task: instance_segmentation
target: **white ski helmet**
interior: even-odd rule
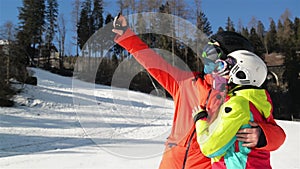
[[[233,82],[231,83],[242,85],[250,85],[260,87],[263,83],[265,80],[267,76],[267,67],[263,60],[260,57],[253,53],[249,51],[245,50],[238,50],[228,54],[228,57],[232,57],[236,60],[236,64],[231,68],[229,75],[229,83]]]

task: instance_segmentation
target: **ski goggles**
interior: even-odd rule
[[[226,61],[219,59],[217,60],[216,60],[215,64],[215,68],[213,72],[216,74],[221,75],[219,76],[226,75],[228,72],[229,74],[229,65]]]
[[[218,59],[223,59],[223,60],[227,58],[227,56],[220,47],[213,42],[208,42],[208,44],[203,48],[202,57],[205,58],[212,60],[212,61],[216,61]]]
[[[236,59],[233,58],[229,56],[226,60],[224,60],[220,59],[216,60],[215,64],[215,68],[213,72],[213,73],[217,74],[221,76],[226,75],[228,75],[231,70],[232,69],[235,64],[236,66]]]
[[[228,63],[226,61],[219,59],[217,59],[214,63],[214,61],[210,59],[204,58],[204,72],[205,74],[209,74],[213,73],[216,74],[220,74],[220,75],[228,73],[228,71],[226,71],[228,67]]]

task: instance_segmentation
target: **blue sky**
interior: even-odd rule
[[[241,19],[243,26],[247,26],[253,16],[258,20],[262,21],[266,29],[270,28],[269,27],[269,19],[273,18],[277,24],[277,22],[280,17],[286,9],[289,9],[292,15],[291,17],[292,21],[296,16],[300,17],[300,0],[283,0],[279,1],[273,0],[202,0],[201,7],[208,19],[212,26],[213,32],[216,32],[219,26],[224,27],[228,16],[230,17],[236,27]],[[22,6],[22,0],[0,0],[0,25],[2,25],[7,21],[12,21],[16,26],[18,23],[18,15],[19,13],[17,7]],[[71,24],[70,15],[72,8],[71,3],[72,5],[73,0],[58,0],[59,4],[59,12],[63,13],[67,21],[67,25]],[[108,12],[115,16],[118,12],[116,9],[118,8],[116,2],[117,0],[104,0],[105,4],[105,16]],[[72,36],[71,27],[70,25],[67,33],[67,38],[70,38]],[[185,0],[189,6],[193,5],[194,0]]]

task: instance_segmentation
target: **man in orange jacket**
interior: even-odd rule
[[[197,140],[195,132],[195,126],[191,114],[193,108],[200,105],[201,107],[207,109],[209,113],[219,105],[220,92],[212,89],[212,77],[209,75],[202,76],[200,72],[190,72],[184,71],[173,66],[166,62],[163,58],[140,39],[131,29],[127,27],[127,22],[124,16],[120,15],[115,18],[113,32],[117,34],[114,41],[124,48],[133,55],[138,62],[163,86],[173,98],[175,110],[174,115],[172,129],[171,133],[166,142],[166,146],[159,169],[211,169],[211,164],[210,159],[206,157],[201,153]],[[261,144],[260,148],[265,150],[272,151],[280,147],[283,143],[285,139],[285,134],[281,127],[276,124],[264,123],[251,123],[249,124],[255,128],[241,129],[237,135],[238,140],[246,142],[243,146],[257,148],[258,143]],[[224,52],[231,52],[239,48],[243,49],[247,46],[242,45],[231,48],[232,44],[226,44],[226,41],[219,41],[217,45],[222,48],[224,48]],[[248,42],[241,42],[239,38],[236,38],[237,41],[234,45]],[[216,40],[221,39],[226,35],[215,38]],[[261,139],[266,141],[263,144],[259,143]]]

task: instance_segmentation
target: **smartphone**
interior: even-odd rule
[[[121,12],[117,13],[119,14],[114,18],[114,20],[113,24],[115,28],[120,28],[121,26],[121,22],[118,20],[121,14]]]

